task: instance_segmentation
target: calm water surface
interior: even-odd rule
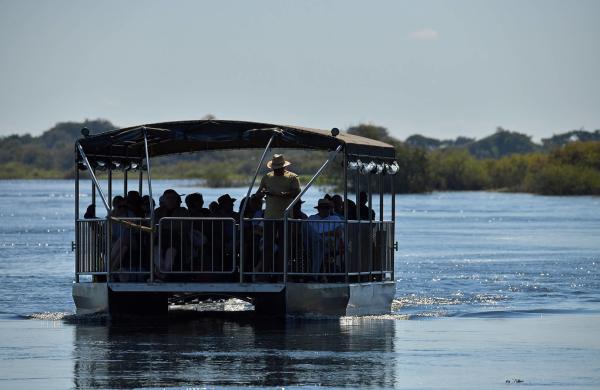
[[[254,387],[491,388],[514,386],[600,389],[600,197],[545,197],[517,194],[475,193],[443,193],[397,196],[396,298],[391,316],[323,320],[290,318],[282,322],[258,320],[247,314],[225,314],[208,318],[179,315],[167,323],[121,324],[84,320],[64,314],[74,312],[70,293],[74,264],[70,246],[73,239],[73,184],[68,181],[0,181],[0,388],[121,388]],[[245,189],[207,190],[187,181],[155,181],[155,194],[170,186],[183,193],[202,191],[208,204],[226,191],[240,199]],[[310,216],[319,194],[312,191],[306,199],[304,210]],[[89,185],[81,197],[82,211],[90,200]]]

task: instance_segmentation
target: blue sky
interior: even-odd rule
[[[500,126],[532,135],[536,139],[583,126],[589,130],[600,128],[600,1],[146,1],[0,1],[0,134],[25,133],[39,134],[59,121],[105,118],[120,126],[160,121],[200,118],[209,113],[221,119],[252,120],[327,128],[370,122],[387,127],[392,134],[402,139],[415,132],[439,138],[487,136]]]

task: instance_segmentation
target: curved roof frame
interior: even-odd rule
[[[120,129],[89,136],[78,140],[86,156],[91,160],[110,159],[132,161],[145,159],[145,143],[147,139],[149,156],[154,157],[173,154],[212,150],[264,148],[273,134],[277,134],[271,146],[277,148],[289,148],[333,151],[341,145],[350,158],[366,157],[377,160],[394,160],[396,151],[393,146],[376,140],[345,133],[334,136],[330,131],[292,126],[253,122],[221,120],[196,120],[190,121],[164,122]]]

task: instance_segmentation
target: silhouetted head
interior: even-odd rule
[[[202,194],[198,193],[193,193],[186,196],[185,201],[186,204],[189,210],[196,210],[200,209],[204,206],[204,202]]]
[[[166,189],[168,190],[165,190],[162,196],[164,204],[164,207],[168,210],[173,210],[178,208],[181,204],[181,197],[175,190],[171,189]]]

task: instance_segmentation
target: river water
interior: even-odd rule
[[[600,389],[600,197],[546,197],[522,194],[480,193],[442,193],[397,196],[396,203],[396,296],[390,316],[346,317],[339,319],[289,318],[285,321],[259,320],[246,313],[226,312],[208,317],[178,313],[169,322],[153,323],[114,324],[102,319],[91,320],[75,317],[70,293],[74,266],[72,249],[74,204],[72,181],[0,181],[0,388],[151,388],[278,387],[479,389],[512,386]],[[202,192],[207,203],[226,192],[240,199],[245,189],[204,189],[190,181],[154,181],[155,195],[170,187],[182,193]],[[310,215],[320,194],[315,190],[305,197],[304,212]],[[82,211],[90,201],[90,185],[86,184],[80,198]],[[228,309],[236,302],[225,302]]]

